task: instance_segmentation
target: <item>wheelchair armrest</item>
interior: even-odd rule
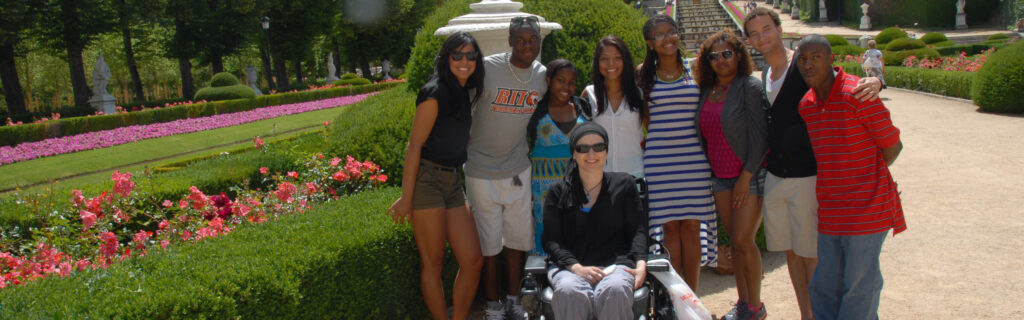
[[[528,255],[526,261],[524,271],[527,274],[535,274],[533,275],[542,274],[546,274],[546,266],[545,257],[533,255]]]
[[[647,272],[665,272],[671,270],[671,266],[667,256],[661,255],[650,255],[647,261]]]

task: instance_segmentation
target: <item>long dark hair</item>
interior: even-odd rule
[[[697,62],[694,66],[694,73],[696,81],[701,90],[707,90],[713,87],[718,82],[718,77],[712,67],[710,62],[707,57],[714,45],[720,42],[724,42],[731,46],[734,53],[734,59],[737,59],[737,77],[752,75],[753,67],[753,62],[743,41],[739,39],[739,34],[729,27],[712,35],[702,43],[701,47],[698,53]]]
[[[646,56],[639,72],[640,76],[638,82],[639,86],[643,92],[643,96],[646,102],[650,103],[650,96],[654,86],[657,81],[657,70],[659,62],[659,56],[655,49],[649,46],[646,48]],[[679,29],[675,20],[668,16],[663,14],[659,14],[650,18],[644,25],[642,30],[645,40],[654,40],[653,28],[660,23],[669,23],[677,33]],[[677,64],[684,67],[682,49],[680,47],[676,55]],[[684,73],[688,71],[684,68]],[[681,38],[679,43],[682,44]]]
[[[597,99],[597,112],[595,116],[605,113],[607,101],[605,85],[605,78],[600,72],[600,55],[604,48],[610,46],[614,47],[619,51],[623,58],[623,73],[620,79],[621,83],[621,87],[630,110],[640,113],[640,122],[642,123],[647,116],[647,109],[644,103],[639,89],[636,85],[636,80],[635,67],[631,52],[623,40],[613,35],[608,35],[601,39],[596,46],[592,63],[592,81],[594,85],[595,95]]]
[[[459,31],[449,36],[444,42],[439,52],[435,58],[435,71],[433,77],[437,77],[440,81],[445,83],[450,88],[462,88],[466,90],[475,89],[475,94],[470,103],[474,102],[479,99],[483,91],[484,72],[483,57],[478,44],[474,37],[467,32]],[[456,78],[450,69],[449,59],[449,55],[460,47],[467,44],[471,44],[474,49],[478,54],[475,63],[475,69],[473,73],[467,80],[465,87],[460,86]]]

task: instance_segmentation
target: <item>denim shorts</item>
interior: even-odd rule
[[[754,176],[750,181],[750,194],[757,196],[763,196],[764,192],[764,183],[766,175],[766,170],[762,167]],[[716,192],[732,190],[739,178],[735,178],[723,179],[712,176],[712,191]]]

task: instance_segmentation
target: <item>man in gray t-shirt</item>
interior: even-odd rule
[[[514,17],[510,25],[509,43],[513,52],[496,54],[484,58],[485,76],[482,95],[474,105],[467,161],[465,165],[467,197],[475,220],[484,258],[483,277],[485,292],[488,301],[485,308],[487,319],[503,319],[506,313],[511,313],[516,320],[524,315],[523,309],[518,300],[525,251],[532,250],[534,244],[530,173],[526,128],[534,109],[546,90],[545,67],[535,60],[539,55],[541,43],[539,24],[536,16]],[[505,248],[505,271],[508,289],[505,306],[500,301],[498,256]]]

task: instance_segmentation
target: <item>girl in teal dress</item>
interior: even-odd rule
[[[591,119],[591,107],[585,100],[574,95],[577,70],[573,63],[565,59],[556,59],[546,65],[546,81],[549,88],[532,115],[527,129],[532,167],[531,187],[534,206],[535,236],[536,245],[533,254],[544,255],[540,238],[542,231],[542,213],[545,194],[550,186],[556,182],[561,181],[572,155],[569,146],[569,134],[573,128]]]

